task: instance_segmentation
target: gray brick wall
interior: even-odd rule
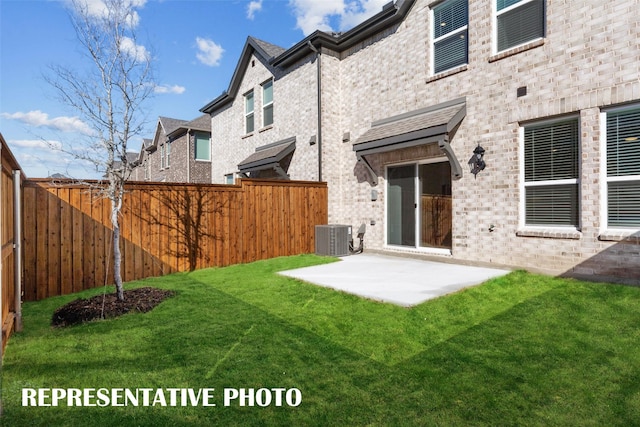
[[[374,121],[466,96],[467,114],[450,143],[465,171],[462,180],[452,182],[453,204],[453,242],[450,257],[461,260],[510,265],[557,274],[562,273],[612,275],[634,278],[640,277],[639,238],[602,229],[601,134],[600,116],[603,108],[640,101],[640,0],[597,1],[577,0],[571,2],[547,1],[546,38],[496,55],[492,40],[495,24],[490,0],[471,1],[469,11],[469,63],[434,77],[431,71],[431,7],[435,1],[417,0],[403,22],[341,53],[322,52],[323,179],[329,183],[329,221],[333,223],[367,224],[366,248],[385,249],[386,167],[396,164],[423,161],[442,155],[434,144],[370,157],[380,182],[371,188],[366,171],[357,161],[351,145]],[[214,156],[211,180],[218,183],[258,146],[293,136],[299,137],[290,169],[292,179],[317,179],[317,147],[307,143],[309,137],[316,134],[315,85],[316,62],[310,56],[287,70],[269,70],[259,60],[245,72],[240,95],[233,104],[213,116]],[[580,117],[580,230],[530,229],[523,227],[520,128],[523,124],[565,115]],[[259,84],[274,74],[275,123],[272,129],[243,138],[243,94],[252,87],[256,89],[256,124],[261,107]],[[486,149],[486,169],[475,178],[466,170],[466,163],[478,143]],[[527,96],[517,97],[517,88],[527,87]],[[404,248],[405,252],[430,253],[426,250]],[[371,189],[377,190],[377,201],[371,201]],[[343,143],[343,133],[350,132],[351,140]]]
[[[312,136],[316,135],[317,123],[316,67],[311,62],[311,57],[304,59],[301,65],[293,72],[283,73],[266,66],[254,55],[244,73],[238,94],[234,102],[212,115],[212,149],[211,182],[216,183],[225,183],[225,175],[237,172],[239,163],[255,152],[256,148],[296,136],[296,149],[288,172],[292,178],[300,180],[317,180],[317,146],[308,143]],[[273,89],[274,124],[262,128],[263,119],[262,83],[274,78]],[[244,95],[250,91],[254,90],[254,116],[255,130],[249,134],[245,133],[244,114]]]

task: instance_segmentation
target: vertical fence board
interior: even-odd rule
[[[25,281],[33,282],[37,282],[36,271],[37,260],[36,253],[37,248],[36,203],[36,188],[24,188],[23,193],[24,200],[23,203],[23,214],[24,224],[23,237],[23,252],[24,256],[23,261],[23,276]],[[26,300],[34,300],[37,298],[35,286],[24,290]]]
[[[160,183],[130,184],[120,219],[123,280],[127,281],[197,268],[223,266],[279,256],[314,252],[314,225],[327,223],[327,188],[325,183],[276,181],[240,180],[238,185],[181,185]],[[46,180],[25,180],[24,197],[25,214],[24,283],[26,300],[35,300],[113,283],[112,227],[110,221],[110,201],[100,197],[96,188],[72,183],[53,183]]]
[[[83,289],[83,285],[84,281],[83,274],[84,252],[83,247],[84,243],[83,238],[83,227],[82,211],[81,209],[83,193],[78,191],[71,191],[69,201],[71,208],[72,228],[71,251],[73,255],[72,268],[72,276],[71,280],[72,292],[77,292]]]
[[[92,211],[94,204],[95,194],[90,190],[83,190],[81,198],[81,207],[80,205],[82,220],[82,243],[76,247],[83,251],[83,282],[76,286],[85,289],[100,285],[96,280],[95,243],[95,234],[96,234],[94,221],[92,218]]]

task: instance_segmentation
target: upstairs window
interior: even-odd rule
[[[253,90],[245,95],[245,133],[250,133],[254,131],[254,95]]]
[[[640,228],[640,106],[636,106],[606,113],[606,159],[607,181],[607,227]]]
[[[171,147],[171,142],[168,140],[165,144],[165,152],[166,158],[165,165],[167,168],[170,167],[170,163]]]
[[[545,4],[544,0],[496,0],[496,11],[497,51],[500,52],[544,37],[545,33]]]
[[[165,152],[165,144],[161,144],[163,145],[160,145],[160,155],[161,169],[163,169],[166,167]]]
[[[274,120],[273,115],[273,81],[271,80],[262,85],[263,97],[263,127],[273,124]]]
[[[525,225],[530,226],[568,226],[577,228],[579,224],[578,161],[579,134],[578,118],[524,127],[524,161]]]
[[[210,161],[210,139],[208,134],[199,132],[195,132],[195,159],[203,161]]]
[[[468,0],[449,0],[440,4],[433,8],[433,45],[432,49],[433,55],[433,66],[434,74],[468,63]]]

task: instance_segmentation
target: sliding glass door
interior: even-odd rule
[[[387,244],[417,248],[416,247],[450,249],[452,242],[451,236],[452,228],[451,172],[449,163],[444,161],[389,167],[387,178]]]
[[[391,245],[411,246],[415,246],[415,211],[416,205],[415,182],[415,165],[407,165],[409,166],[391,167],[388,170],[388,191],[387,189],[388,210],[387,243]]]

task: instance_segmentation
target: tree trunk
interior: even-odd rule
[[[113,228],[113,243],[114,265],[114,279],[116,290],[118,300],[123,301],[124,297],[121,273],[121,262],[120,239],[120,230],[118,218],[120,203],[112,200],[112,205],[111,220]]]

